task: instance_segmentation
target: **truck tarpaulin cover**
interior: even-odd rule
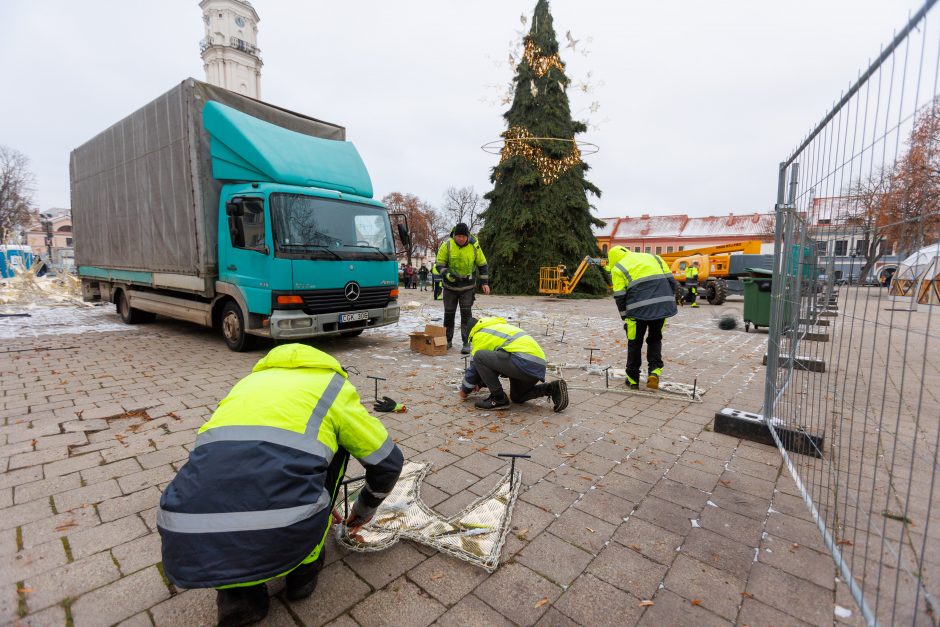
[[[73,151],[70,160],[72,218],[76,249],[76,265],[213,277],[216,273],[215,258],[220,182],[212,177],[209,134],[203,129],[202,113],[205,102],[216,101],[258,119],[298,133],[325,139],[345,141],[345,129],[252,99],[189,78]]]

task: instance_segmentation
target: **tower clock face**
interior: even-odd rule
[[[244,27],[245,23],[245,20],[240,16],[235,17],[235,22],[238,27]]]

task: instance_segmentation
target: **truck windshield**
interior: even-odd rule
[[[390,259],[394,254],[393,242],[387,214],[382,208],[351,202],[293,194],[275,193],[269,197],[277,256],[310,258],[315,257],[347,259]]]

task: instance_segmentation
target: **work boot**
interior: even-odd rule
[[[652,373],[648,375],[647,384],[646,384],[649,389],[658,390],[659,388],[659,377],[656,373]]]
[[[549,384],[550,388],[549,395],[553,402],[553,411],[557,413],[563,411],[568,405],[569,400],[568,397],[567,383],[563,380],[558,380]]]
[[[218,622],[219,627],[238,627],[255,623],[264,619],[268,613],[270,602],[266,585],[262,583],[257,585],[222,589],[217,591],[217,600]]]
[[[453,341],[449,340],[447,342],[447,349],[453,348],[452,347],[453,343],[451,342]]]
[[[323,547],[318,557],[315,561],[306,564],[302,564],[289,573],[286,578],[286,596],[289,601],[296,601],[309,597],[314,591],[317,585],[318,576],[324,562],[325,547]]]
[[[509,408],[511,404],[510,400],[503,392],[498,395],[490,394],[487,398],[479,400],[475,402],[475,407],[479,409],[490,410],[500,410]]]
[[[471,345],[468,343],[464,343],[461,350],[461,354],[470,354],[472,349],[471,350]]]
[[[637,390],[640,388],[639,387],[638,383],[632,383],[628,378],[625,383],[628,389],[633,390]]]
[[[691,308],[698,308],[699,306],[696,301],[691,304]]]

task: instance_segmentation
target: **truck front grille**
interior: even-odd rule
[[[390,287],[362,287],[359,298],[355,301],[347,300],[343,288],[318,290],[301,293],[304,301],[303,312],[313,315],[345,311],[385,308],[388,304]]]

